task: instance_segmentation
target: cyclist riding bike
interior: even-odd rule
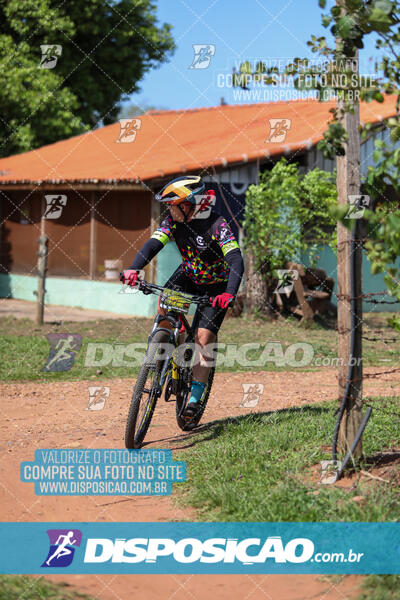
[[[166,205],[170,212],[137,254],[129,268],[123,272],[122,282],[134,287],[138,282],[138,272],[144,268],[168,242],[174,240],[182,257],[182,263],[169,278],[164,287],[196,295],[207,295],[213,299],[212,305],[197,308],[200,312],[195,342],[199,354],[195,360],[190,398],[184,416],[185,420],[189,423],[194,420],[201,406],[201,401],[206,389],[210,367],[207,349],[215,340],[228,308],[233,303],[240,284],[244,269],[243,259],[236,239],[224,217],[211,210],[209,215],[203,218],[202,212],[209,207],[210,196],[214,195],[213,189],[204,194],[205,185],[199,176],[187,175],[175,179],[169,183],[155,196],[156,200]],[[166,312],[158,303],[158,313],[164,316]]]

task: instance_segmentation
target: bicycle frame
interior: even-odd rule
[[[199,317],[197,308],[191,326],[183,313],[171,309],[164,315],[158,313],[155,318],[152,330],[148,338],[149,345],[156,332],[163,331],[168,335],[166,344],[171,344],[175,350],[179,345],[179,333],[182,322],[185,326],[186,336],[184,343],[187,344],[194,343],[195,339],[195,334]],[[162,358],[164,362],[156,392],[157,399],[161,396],[162,392],[170,367],[173,351],[168,355]],[[164,288],[145,282],[141,282],[147,289],[151,288],[154,294],[156,290],[161,292]],[[173,329],[158,326],[162,321],[168,321]],[[193,295],[193,301],[199,305],[199,300]]]

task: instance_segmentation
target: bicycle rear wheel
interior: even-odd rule
[[[198,425],[205,411],[210,394],[215,372],[215,367],[211,367],[207,383],[207,390],[201,402],[201,406],[196,416],[189,425],[185,420],[182,415],[185,409],[190,396],[191,381],[192,377],[190,371],[190,381],[188,381],[182,394],[177,396],[176,405],[176,418],[178,426],[184,431],[188,431],[191,430]]]
[[[136,449],[141,447],[144,439],[149,427],[159,395],[159,388],[160,376],[166,359],[161,359],[160,356],[161,349],[160,344],[167,341],[168,335],[163,331],[156,331],[148,347],[144,361],[140,369],[135,387],[133,393],[127,420],[125,435],[125,445],[127,449]]]

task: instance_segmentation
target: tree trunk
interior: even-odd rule
[[[255,260],[253,252],[251,250],[247,250],[246,254],[245,285],[246,296],[245,303],[247,312],[250,313],[255,311],[259,311],[267,314],[272,317],[273,312],[271,308],[271,300],[269,297],[269,293],[268,286],[260,271],[255,268]]]

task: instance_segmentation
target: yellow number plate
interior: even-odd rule
[[[168,289],[164,289],[161,298],[160,306],[163,308],[183,313],[188,313],[190,306],[190,297],[176,291]]]

